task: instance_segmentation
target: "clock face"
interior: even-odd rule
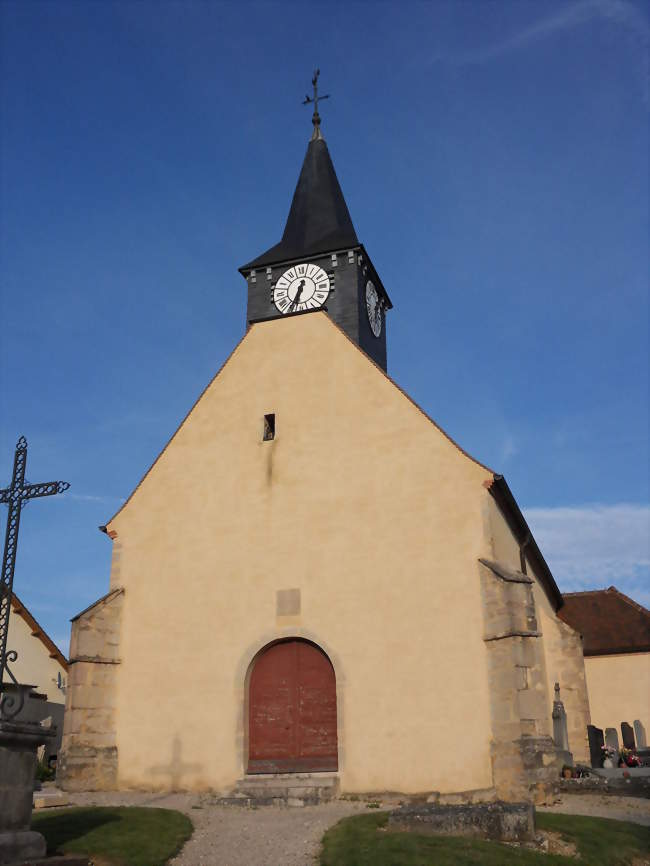
[[[366,285],[366,303],[368,318],[372,332],[375,337],[380,337],[382,326],[381,305],[377,291],[372,281],[368,281]]]
[[[302,311],[321,307],[327,299],[330,289],[330,281],[325,271],[317,265],[304,263],[294,266],[283,273],[276,283],[273,293],[273,302],[280,313],[284,314]]]

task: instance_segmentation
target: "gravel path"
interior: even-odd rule
[[[367,812],[366,803],[341,800],[325,804],[300,808],[263,807],[255,809],[212,805],[210,796],[194,794],[147,794],[131,792],[97,793],[70,794],[70,805],[136,805],[176,809],[190,816],[195,828],[194,833],[179,855],[170,862],[170,866],[315,866],[322,836],[326,829],[348,815]],[[537,807],[542,811],[610,818],[631,821],[650,827],[650,800],[628,797],[572,794],[563,796],[553,806]],[[384,802],[383,808],[393,808],[398,803]]]
[[[340,800],[320,805],[297,808],[261,807],[256,809],[210,805],[210,797],[200,795],[180,794],[157,795],[126,792],[120,793],[98,793],[70,794],[70,805],[137,805],[176,809],[190,816],[195,828],[194,833],[179,855],[170,862],[174,866],[312,866],[316,863],[322,837],[326,829],[348,815],[367,811],[365,803]]]
[[[559,801],[550,806],[537,807],[538,811],[599,817],[632,822],[650,827],[650,800],[641,798],[611,795],[587,794],[565,794],[560,796]]]

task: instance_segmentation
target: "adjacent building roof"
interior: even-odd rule
[[[582,634],[584,643],[584,655],[589,656],[650,651],[650,611],[619,591],[613,585],[607,589],[563,594],[564,604],[558,614],[564,621]]]
[[[51,639],[25,606],[16,595],[12,593],[11,603],[12,611],[23,619],[30,629],[32,636],[40,640],[47,650],[50,657],[56,659],[65,670],[68,671],[68,661],[66,657]]]
[[[359,242],[324,139],[318,138],[310,140],[281,241],[261,255],[238,269],[243,273],[247,271],[276,263],[359,246]]]

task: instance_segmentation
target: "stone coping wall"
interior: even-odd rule
[[[465,805],[449,805],[429,804],[418,806],[404,806],[390,814],[389,822],[390,829],[429,834],[458,835],[513,842],[533,841],[535,836],[534,807],[529,803],[506,803],[498,801],[493,803]]]

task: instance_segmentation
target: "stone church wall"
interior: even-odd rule
[[[70,663],[62,747],[58,762],[57,779],[63,790],[114,790],[117,784],[116,709],[117,674],[120,663],[120,629],[124,590],[118,587],[73,620],[70,649]]]
[[[477,559],[487,553],[481,513],[490,472],[466,456],[335,327],[323,312],[255,324],[199,400],[141,484],[107,528],[121,545],[120,581],[125,586],[117,706],[118,785],[124,787],[228,790],[247,770],[246,676],[254,657],[267,643],[287,637],[308,637],[328,654],[336,672],[340,784],[343,791],[452,791],[491,788],[489,688]],[[275,412],[275,440],[262,442],[263,416]]]
[[[267,644],[286,638],[308,638],[327,653],[336,674],[339,779],[343,793],[496,791],[509,799],[530,795],[548,779],[557,757],[550,735],[552,702],[535,578],[520,573],[519,549],[488,490],[494,475],[464,453],[321,313],[255,324],[202,395],[106,532],[114,542],[113,593],[78,618],[73,628],[70,716],[63,741],[65,786],[228,791],[247,770],[247,683],[255,657]],[[263,441],[263,418],[275,414],[275,439]]]

